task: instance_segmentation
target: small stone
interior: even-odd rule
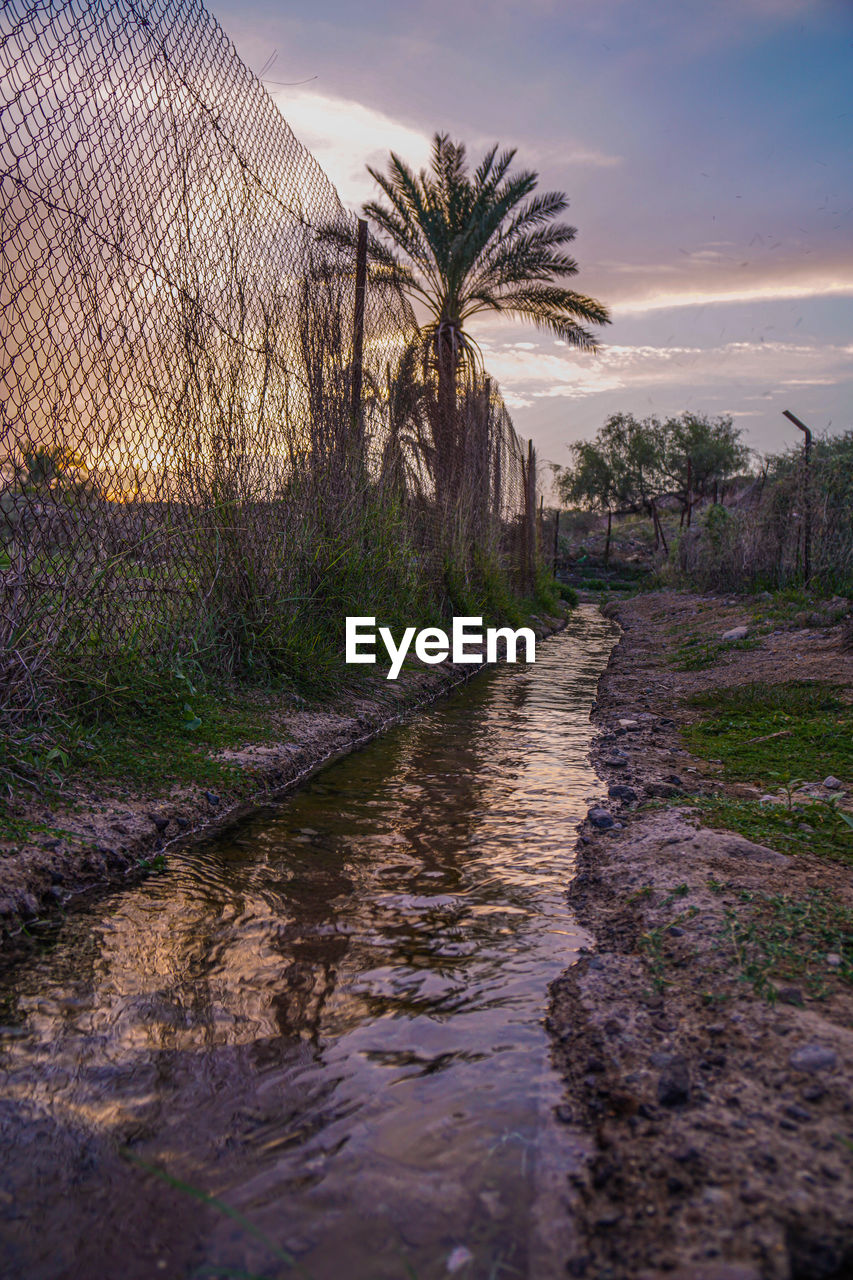
[[[628,758],[620,753],[614,753],[603,758],[603,764],[609,767],[614,768],[621,769],[626,767],[628,763]]]
[[[825,957],[826,964],[831,968],[839,968],[842,962],[842,957],[839,953],[833,952],[828,952]]]
[[[556,1107],[555,1112],[556,1117],[561,1123],[570,1124],[573,1122],[573,1112],[571,1107],[565,1104],[561,1104]]]
[[[681,777],[674,774],[666,775],[663,776],[663,781],[676,787],[679,787],[683,785]]]
[[[823,782],[823,787],[828,790],[839,790],[843,787],[841,781],[833,775],[828,775]]]
[[[809,1043],[798,1048],[789,1055],[789,1065],[796,1070],[806,1072],[814,1072],[833,1069],[837,1063],[837,1054],[832,1048],[816,1043]]]
[[[588,812],[587,817],[591,824],[595,827],[602,830],[614,827],[614,817],[606,810],[599,807],[593,807]]]
[[[474,1260],[473,1255],[469,1249],[462,1245],[458,1245],[453,1249],[448,1258],[446,1268],[448,1273],[454,1274]]]
[[[649,796],[660,798],[673,798],[681,794],[681,789],[669,783],[661,782],[653,782],[646,787],[646,791]]]
[[[684,931],[681,927],[674,925],[670,925],[667,930],[668,935],[677,938],[684,936]]]
[[[812,1103],[819,1103],[826,1095],[826,1090],[821,1084],[814,1084],[803,1088],[802,1095],[804,1101]]]
[[[721,640],[725,642],[732,642],[741,640],[747,638],[749,631],[748,626],[739,626],[722,633]]]
[[[804,1003],[803,995],[801,990],[792,986],[787,986],[777,989],[777,995],[779,1000],[785,1003],[801,1007]]]
[[[220,798],[214,793],[210,791],[206,791],[204,794],[206,799],[211,806],[218,806],[220,802]]]
[[[673,1107],[686,1104],[689,1100],[690,1090],[689,1070],[687,1060],[680,1055],[675,1054],[668,1057],[659,1077],[657,1088],[657,1099],[662,1106]]]
[[[631,719],[620,719],[618,722],[619,726],[624,730],[629,731],[639,729],[640,726],[637,720]]]
[[[155,814],[150,814],[149,817],[158,832],[162,833],[166,830],[169,824],[169,819]]]
[[[785,1108],[785,1115],[792,1120],[799,1122],[806,1122],[812,1119],[811,1113],[804,1108],[795,1105],[790,1105]]]
[[[624,784],[613,784],[608,787],[608,796],[612,799],[618,799],[629,803],[634,802],[638,799],[638,794],[633,788]]]

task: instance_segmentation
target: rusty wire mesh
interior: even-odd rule
[[[193,651],[210,666],[230,671],[298,662],[293,620],[325,594],[351,603],[338,566],[361,556],[363,575],[381,597],[439,581],[447,554],[487,545],[519,573],[530,571],[524,542],[529,492],[524,451],[494,384],[480,376],[461,386],[454,410],[458,448],[451,467],[439,457],[436,406],[410,305],[398,292],[368,280],[361,410],[353,414],[354,217],[198,0],[104,0],[100,3],[11,0],[0,15],[0,93],[2,165],[0,279],[4,339],[0,379],[0,706],[13,715],[40,700],[60,657],[83,650],[106,658],[117,651]]]

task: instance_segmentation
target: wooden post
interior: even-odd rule
[[[367,264],[368,224],[366,220],[359,219],[356,253],[356,266],[351,389],[351,414],[354,427],[360,429],[362,404],[364,322]]]
[[[611,538],[612,520],[612,510],[608,507],[607,518],[607,530],[604,557],[604,568],[606,572],[609,567],[609,559]]]
[[[689,529],[691,525],[691,521],[693,494],[693,477],[692,458],[688,456],[687,461],[687,506],[686,523]]]
[[[556,579],[557,573],[558,547],[560,516],[560,510],[558,506],[555,513],[555,526],[553,548],[553,574]]]
[[[658,538],[663,548],[665,554],[668,555],[668,548],[661,520],[657,510],[656,503],[652,499],[652,509],[656,535],[656,546]]]
[[[811,574],[811,547],[812,521],[810,479],[810,458],[812,439],[811,430],[788,409],[782,413],[805,434],[803,461],[804,483],[804,508],[803,553],[804,583],[808,584]]]

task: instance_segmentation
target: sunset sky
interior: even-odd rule
[[[781,412],[789,407],[818,432],[853,427],[853,3],[849,0],[635,0],[435,0],[428,6],[335,0],[211,0],[210,7],[248,65],[259,74],[297,136],[310,148],[353,209],[374,193],[365,163],[381,166],[392,148],[417,167],[427,162],[430,136],[438,129],[466,142],[475,158],[492,142],[518,147],[518,162],[539,170],[541,188],[567,191],[580,271],[573,286],[606,302],[613,314],[599,356],[582,355],[529,326],[501,321],[480,322],[474,330],[523,435],[531,435],[545,458],[566,463],[569,442],[592,435],[608,414],[732,413],[755,449],[769,452],[800,438]]]

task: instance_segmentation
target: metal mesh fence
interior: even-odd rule
[[[0,378],[0,704],[9,714],[37,702],[63,654],[193,649],[207,664],[232,671],[298,661],[295,633],[318,598],[352,600],[356,568],[380,598],[438,580],[447,554],[486,548],[523,575],[529,573],[529,482],[525,454],[494,384],[480,376],[459,389],[450,428],[455,450],[441,457],[446,437],[411,309],[403,295],[367,277],[362,361],[353,359],[357,227],[329,181],[198,0],[105,0],[99,3],[11,0],[0,14],[0,148],[0,303],[4,335]],[[353,377],[357,365],[362,389],[354,406]]]

